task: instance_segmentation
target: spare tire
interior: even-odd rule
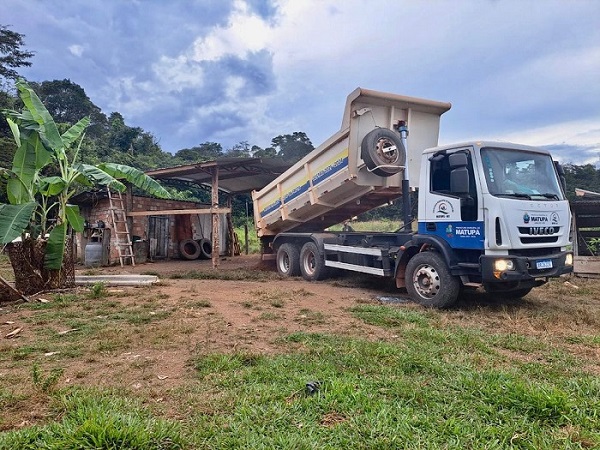
[[[192,260],[196,259],[200,256],[201,250],[200,246],[195,240],[191,239],[186,239],[179,242],[179,249],[182,259]]]
[[[200,259],[210,259],[212,255],[212,243],[207,239],[204,238],[196,241],[200,247],[200,256],[199,254]]]
[[[398,133],[386,128],[376,128],[367,134],[363,139],[361,145],[361,156],[370,171],[377,175],[385,177],[396,174],[402,170],[406,160],[406,150]]]

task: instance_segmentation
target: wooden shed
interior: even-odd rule
[[[600,277],[600,193],[576,189],[578,199],[570,204],[573,215],[573,232],[574,258],[574,272],[577,276],[588,277]]]
[[[216,160],[147,171],[147,175],[160,181],[175,180],[195,184],[211,191],[211,204],[159,199],[132,195],[130,190],[119,202],[119,209],[114,206],[114,198],[106,191],[81,194],[73,199],[73,204],[79,204],[88,223],[86,230],[77,237],[78,258],[85,261],[85,248],[91,239],[99,239],[104,243],[99,258],[104,265],[123,260],[121,249],[123,245],[118,236],[126,233],[129,244],[131,260],[142,261],[146,259],[175,258],[189,255],[182,242],[188,240],[209,242],[213,267],[217,268],[220,255],[239,255],[239,244],[233,228],[231,217],[231,201],[233,195],[247,193],[264,187],[292,165],[279,158],[221,158]],[[219,192],[226,194],[226,205],[219,205]],[[114,220],[113,213],[120,209],[124,220]],[[126,232],[117,229],[117,222],[125,222]],[[218,248],[219,252],[211,250]],[[100,251],[96,242],[95,247]]]
[[[174,200],[167,200],[144,196],[123,194],[129,220],[129,227],[136,263],[166,259],[188,258],[182,254],[180,243],[186,240],[200,241],[205,239],[210,241],[212,232],[211,205],[202,203]],[[119,264],[119,256],[117,248],[117,236],[111,220],[111,206],[107,191],[85,192],[73,198],[73,203],[78,204],[87,224],[83,233],[78,233],[76,237],[76,247],[77,259],[86,264],[86,246],[91,242],[100,242],[102,246],[99,265]],[[225,255],[235,253],[235,248],[239,249],[239,245],[226,210],[219,212],[220,218],[219,234],[223,237],[220,241],[218,255]],[[212,245],[208,256],[212,256]]]

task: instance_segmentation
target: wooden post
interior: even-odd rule
[[[214,269],[218,268],[219,262],[220,245],[219,238],[219,214],[215,212],[212,215],[212,264]],[[218,165],[212,168],[212,185],[211,189],[212,207],[214,209],[218,208],[219,204],[219,199],[218,182],[219,176]]]
[[[235,232],[233,225],[231,213],[226,214],[227,218],[228,234],[229,243],[228,248],[229,249],[228,256],[233,257],[235,253],[235,240],[234,236]],[[232,197],[230,193],[227,197],[226,207],[231,210],[232,206]]]

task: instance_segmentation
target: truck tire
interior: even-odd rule
[[[306,242],[301,249],[299,261],[300,261],[300,270],[303,278],[308,281],[318,281],[327,278],[328,274],[328,269],[325,265],[325,258],[323,253],[319,251],[317,245],[313,242]]]
[[[395,132],[389,129],[383,128],[376,128],[367,134],[363,139],[361,145],[361,156],[370,171],[379,176],[386,177],[396,174],[401,171],[406,159],[406,152],[399,135]]]
[[[286,277],[299,276],[300,274],[300,266],[299,249],[296,245],[289,243],[284,243],[278,249],[276,257],[276,265],[279,274]]]
[[[443,258],[438,253],[432,252],[423,252],[417,254],[410,259],[406,268],[406,287],[409,294],[416,302],[425,307],[444,308],[449,306],[456,301],[459,293],[461,284],[458,278],[451,275],[447,267]]]
[[[200,246],[195,240],[191,239],[186,239],[179,242],[179,248],[180,254],[183,259],[192,260],[197,259],[200,255],[201,251]]]
[[[196,241],[199,244],[200,248],[200,253],[199,258],[202,259],[211,259],[212,255],[212,244],[209,239],[204,238]]]

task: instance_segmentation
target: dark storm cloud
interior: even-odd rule
[[[153,120],[150,113],[143,117],[144,122],[150,122],[163,135],[176,135],[190,146],[209,140],[216,140],[220,137],[237,134],[239,138],[228,139],[226,146],[252,135],[256,114],[252,114],[252,107],[256,98],[270,94],[274,91],[276,83],[273,67],[272,55],[268,51],[248,52],[244,57],[229,55],[214,61],[204,61],[200,64],[203,69],[203,83],[201,87],[192,89],[184,89],[177,93],[176,108],[172,111],[171,121],[166,122],[159,117]]]

